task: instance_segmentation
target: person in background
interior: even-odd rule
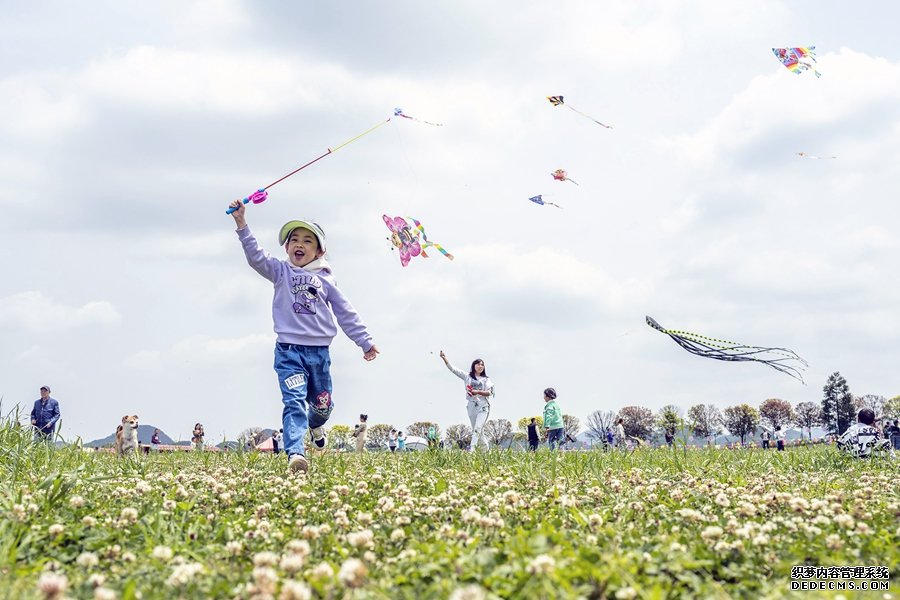
[[[530,422],[527,427],[529,448],[530,451],[536,451],[538,447],[539,443],[538,425],[535,417],[532,417]]]
[[[367,428],[368,414],[360,414],[360,423],[355,426],[352,436],[356,438],[356,452],[366,452]]]
[[[405,434],[401,431],[399,431],[397,437],[398,451],[403,452],[406,450],[406,438]]]
[[[151,437],[151,444],[154,451],[159,451],[160,439],[159,433],[160,435],[159,429],[155,429]]]
[[[398,431],[392,428],[388,436],[388,440],[389,448],[391,452],[395,452],[397,448],[398,438]]]
[[[58,401],[50,396],[50,388],[47,386],[41,386],[39,390],[40,394],[40,398],[34,402],[34,406],[31,412],[31,424],[34,429],[34,440],[40,442],[52,442],[55,431],[56,425],[60,418],[60,413]]]
[[[764,429],[761,435],[762,447],[764,449],[769,449],[771,436],[769,432]]]
[[[775,427],[775,434],[777,450],[780,451],[785,451],[786,434],[780,425]]]
[[[615,439],[615,443],[616,447],[623,449],[627,449],[627,440],[624,427],[624,418],[619,418],[616,423]]]
[[[273,444],[273,454],[277,455],[279,452],[280,445],[283,435],[283,428],[281,428],[277,431],[273,432],[272,440]]]
[[[491,406],[491,400],[494,396],[494,386],[487,374],[485,365],[483,360],[477,358],[472,361],[468,374],[452,365],[444,352],[440,351],[440,357],[451,372],[464,381],[467,401],[467,410],[472,430],[472,439],[470,445],[470,451],[482,446],[489,450],[489,444],[483,430],[484,426],[488,419]]]
[[[863,408],[858,413],[858,422],[850,426],[840,437],[837,442],[838,449],[860,458],[870,457],[873,451],[885,451],[893,453],[888,440],[882,439],[879,431],[875,426],[875,415],[871,408]]]

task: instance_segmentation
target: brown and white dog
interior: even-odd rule
[[[133,415],[129,416],[127,415],[122,418],[122,424],[117,427],[116,434],[115,445],[116,451],[119,455],[123,455],[129,452],[137,452],[138,448],[138,415]]]

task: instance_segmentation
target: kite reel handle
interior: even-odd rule
[[[260,189],[255,192],[249,196],[242,199],[243,204],[248,204],[251,202],[255,204],[259,204],[263,202],[267,199],[267,193],[265,189]],[[233,213],[238,209],[230,207],[226,211],[225,215],[229,215]]]

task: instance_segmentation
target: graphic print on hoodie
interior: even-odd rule
[[[316,305],[322,284],[317,276],[306,274],[291,275],[291,284],[290,288],[295,300],[293,306],[294,313],[316,315]]]

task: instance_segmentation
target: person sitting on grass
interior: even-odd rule
[[[867,408],[863,408],[858,413],[858,422],[850,426],[840,437],[837,442],[837,447],[841,450],[857,457],[863,458],[871,456],[873,452],[886,451],[891,451],[890,442],[882,438],[878,429],[874,426],[875,420],[874,410]]]

